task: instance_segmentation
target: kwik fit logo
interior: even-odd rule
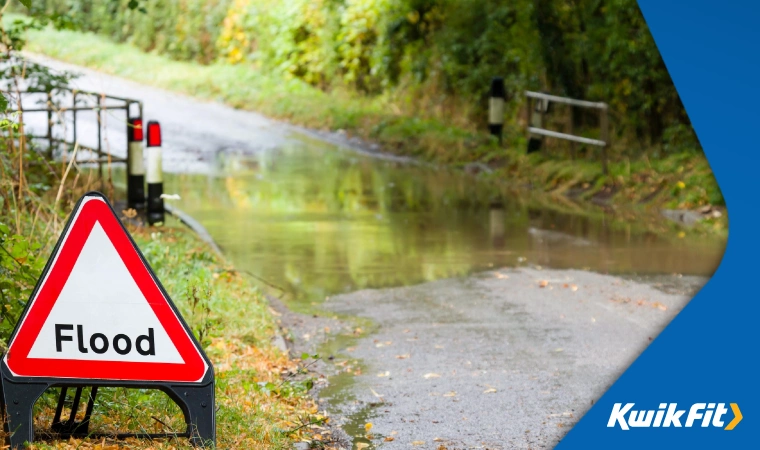
[[[635,403],[614,403],[607,426],[611,428],[618,426],[624,431],[631,428],[676,427],[701,427],[705,428],[710,427],[722,428],[726,430],[733,430],[743,417],[737,403],[730,403],[730,409],[733,414],[733,419],[726,425],[728,409],[725,403],[694,403],[687,409],[679,409],[677,403],[660,403],[657,410],[634,410]]]

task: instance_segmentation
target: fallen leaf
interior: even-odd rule
[[[369,444],[365,443],[356,443],[356,450],[361,450],[365,449],[369,447]]]
[[[425,445],[425,442],[423,441],[415,440],[417,441],[412,441],[412,445],[414,446],[418,446]]]
[[[494,393],[495,393],[498,391],[494,388],[490,388],[482,392],[485,394]]]
[[[547,287],[549,283],[547,280],[541,280],[538,282],[538,286],[541,288]]]
[[[451,391],[445,394],[444,393],[444,397],[454,397],[458,394],[454,391]]]
[[[384,438],[385,443],[386,442],[390,442],[394,441],[394,438],[390,436],[388,436]]]
[[[368,432],[372,429],[373,425],[373,424],[369,422],[364,425],[364,427],[366,432]]]
[[[374,389],[370,388],[371,391],[374,396],[381,399],[383,398],[383,395],[376,392]]]
[[[377,374],[377,377],[387,377],[391,374],[390,373],[389,371],[385,371]]]
[[[424,377],[425,379],[438,378],[440,377],[440,375],[436,373],[428,373],[424,375]]]
[[[410,358],[410,354],[403,354],[401,355],[396,355],[396,358],[399,359],[406,359]]]
[[[574,284],[570,285],[570,287],[572,291],[576,291],[578,290],[578,286]]]

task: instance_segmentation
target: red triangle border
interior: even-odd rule
[[[6,364],[15,376],[36,377],[113,380],[188,382],[198,382],[202,380],[209,367],[202,352],[170,304],[170,300],[159,287],[157,280],[105,199],[100,195],[87,194],[78,205],[78,213],[63,234],[52,264],[41,276],[42,282],[23,317],[5,356]],[[114,361],[93,361],[61,359],[28,358],[31,349],[69,277],[78,258],[96,222],[100,224],[145,298],[185,363],[134,362]]]

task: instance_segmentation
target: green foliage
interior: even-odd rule
[[[619,155],[641,153],[643,148],[653,147],[666,153],[672,149],[669,139],[675,133],[683,136],[690,124],[635,0],[292,0],[173,0],[151,1],[121,0],[45,0],[39,7],[48,13],[74,17],[79,26],[148,51],[166,54],[176,59],[208,63],[220,60],[250,65],[289,78],[296,78],[327,91],[346,86],[358,92],[393,99],[403,115],[443,118],[468,128],[483,128],[486,118],[487,93],[491,76],[504,76],[510,100],[506,113],[515,124],[525,89],[542,90],[577,98],[609,102]],[[575,119],[576,130],[595,129],[598,118],[577,111]],[[694,144],[690,150],[698,149],[694,137],[680,140]]]
[[[120,42],[128,42],[146,51],[156,51],[181,60],[193,60],[203,63],[208,63],[216,57],[215,42],[220,33],[222,22],[229,6],[229,0],[175,0],[163,1],[131,0],[45,0],[38,3],[36,13],[50,17],[63,16],[72,18],[72,25],[82,30],[102,33]]]
[[[9,227],[0,221],[0,347],[4,350],[11,334],[33,290],[45,264],[45,257],[39,257],[38,252],[41,246],[39,242],[33,242],[21,235],[12,233]]]

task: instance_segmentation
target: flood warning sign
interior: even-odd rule
[[[16,376],[88,379],[196,382],[202,380],[209,368],[199,348],[150,269],[105,199],[100,194],[92,193],[85,196],[79,204],[45,270],[4,356],[8,368]]]

